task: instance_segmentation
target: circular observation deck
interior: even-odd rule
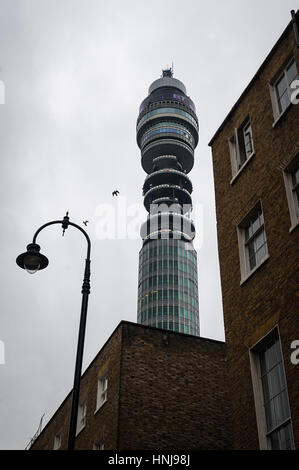
[[[162,155],[153,159],[154,168],[154,172],[155,171],[159,169],[164,169],[168,168],[175,169],[182,171],[182,167],[181,164],[177,161],[177,157],[173,155]]]
[[[149,106],[141,113],[139,114],[136,125],[137,137],[137,142],[139,146],[140,135],[151,125],[162,119],[179,123],[183,126],[186,125],[192,132],[194,136],[196,144],[198,140],[198,122],[196,114],[190,109],[178,102],[170,101],[162,101]]]
[[[195,145],[195,140],[192,132],[188,128],[188,127],[183,125],[179,122],[170,121],[169,119],[165,121],[160,121],[146,129],[145,128],[143,133],[140,133],[139,146],[142,150],[151,142],[159,139],[172,138],[178,139],[184,142],[192,148],[190,149],[194,149]]]
[[[165,168],[153,172],[146,177],[145,182],[143,188],[143,192],[144,194],[150,189],[155,186],[167,183],[171,184],[178,185],[185,189],[191,194],[193,189],[191,181],[186,174],[181,171],[171,168]]]
[[[189,173],[193,167],[194,163],[194,150],[186,143],[176,139],[165,138],[156,140],[148,144],[141,152],[141,161],[143,169],[148,173],[151,173],[153,170],[153,160],[157,157],[164,155],[172,155],[176,156],[178,161],[181,165],[183,170],[187,173]]]
[[[168,205],[179,203],[183,208],[183,212],[185,213],[189,211],[192,204],[191,194],[185,189],[178,185],[170,184],[161,184],[150,189],[145,193],[144,198],[144,205],[147,211],[150,212],[150,207],[152,204],[159,205],[164,203]]]

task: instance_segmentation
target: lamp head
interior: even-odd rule
[[[21,254],[17,257],[16,261],[17,265],[23,269],[25,269],[28,273],[32,274],[42,269],[46,268],[49,262],[46,256],[42,255],[40,252],[40,247],[37,243],[32,243],[27,246],[27,252]]]

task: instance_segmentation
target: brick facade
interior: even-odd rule
[[[274,125],[270,88],[273,79],[285,64],[293,57],[299,70],[299,50],[295,42],[295,36],[290,23],[285,31],[210,143],[212,148],[216,205],[218,240],[224,315],[229,368],[230,393],[232,401],[233,445],[234,449],[259,449],[259,444],[250,363],[249,350],[274,327],[278,327],[280,336],[290,403],[295,445],[299,448],[299,365],[292,365],[290,358],[292,341],[299,339],[298,305],[298,244],[299,226],[290,231],[291,223],[283,174],[283,170],[299,151],[299,105],[291,104]],[[240,261],[237,232],[237,227],[247,214],[259,200],[262,204],[269,257],[241,286]],[[241,126],[247,116],[250,117],[255,154],[233,181],[229,143],[235,129]]]
[[[100,436],[104,436],[104,450],[137,450],[174,449],[178,450],[195,449],[227,449],[231,447],[230,414],[226,373],[226,345],[221,342],[163,330],[122,321],[83,375],[81,384],[80,401],[87,399],[87,413],[86,426],[76,437],[76,449],[91,449]],[[70,396],[68,396],[33,445],[31,449],[53,449],[55,434],[62,430],[62,449],[67,448],[68,419],[70,407]],[[96,413],[97,378],[106,370],[108,377],[108,399]]]

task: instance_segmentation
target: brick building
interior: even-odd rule
[[[294,356],[294,341],[299,340],[298,302],[299,148],[299,109],[292,85],[298,78],[299,64],[299,50],[291,21],[210,142],[213,160],[219,253],[226,338],[226,343],[124,321],[120,323],[82,376],[76,449],[146,450],[238,449],[299,448],[299,409],[298,354]],[[31,447],[35,449],[66,449],[71,397],[70,393]]]
[[[82,376],[76,443],[75,449],[136,450],[143,450],[227,449],[231,448],[231,432],[226,371],[226,345],[221,342],[122,321],[115,330]],[[66,449],[71,401],[69,394],[30,449]]]
[[[228,366],[233,427],[233,449],[299,448],[299,366],[291,358],[293,342],[299,339],[298,304],[298,291],[299,179],[299,105],[294,94],[299,68],[299,46],[296,42],[295,26],[290,22],[277,42],[210,142],[213,158],[219,254],[225,327],[228,352]]]

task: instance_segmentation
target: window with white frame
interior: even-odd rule
[[[278,450],[288,450],[294,448],[293,436],[288,395],[280,341],[276,328],[251,350],[251,366],[257,418],[259,433],[260,447],[265,449]]]
[[[102,435],[93,445],[93,450],[104,450],[104,438]]]
[[[61,431],[59,432],[55,435],[54,440],[53,450],[56,450],[60,449],[62,440],[62,435]]]
[[[294,227],[299,221],[299,154],[297,154],[295,158],[288,164],[283,173],[285,183],[287,199],[288,203],[291,221],[292,227]]]
[[[248,117],[240,127],[235,129],[233,137],[229,140],[230,153],[232,169],[232,175],[234,176],[243,166],[248,159],[254,154],[253,137],[251,123]]]
[[[98,381],[97,398],[97,404],[96,409],[98,410],[107,400],[108,379],[107,373],[106,373],[100,377]]]
[[[268,252],[264,220],[261,204],[260,201],[241,222],[238,227],[238,236],[240,259],[241,273],[241,277],[244,278],[263,262],[263,260],[268,256]]]
[[[86,424],[87,408],[87,404],[86,400],[79,405],[77,421],[77,434],[84,428]]]
[[[298,75],[296,63],[293,58],[281,72],[278,77],[272,83],[270,88],[272,101],[273,106],[274,116],[277,119],[289,105],[291,101],[291,96],[295,89],[291,87],[294,80],[298,80]]]

